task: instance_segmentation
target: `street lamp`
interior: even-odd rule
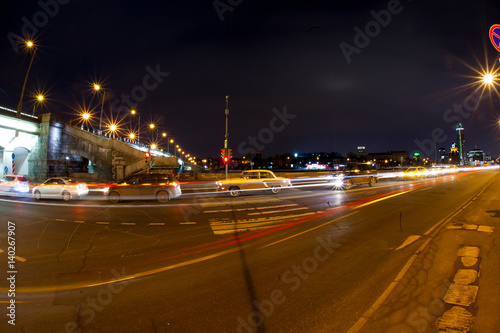
[[[33,106],[33,112],[32,114],[34,117],[35,113],[35,109],[37,104],[39,104],[43,103],[44,99],[45,99],[43,95],[42,94],[38,94],[36,97],[35,102]]]
[[[171,142],[173,145],[174,141],[173,139],[170,139],[167,144],[167,150],[170,155],[169,145],[170,145]]]
[[[137,140],[139,143],[140,139],[140,118],[141,120],[140,113],[139,115],[135,109],[131,109],[133,110],[130,110],[130,114],[133,115],[133,116],[137,114],[138,118],[138,125]]]
[[[103,96],[101,106],[100,118],[99,127],[99,132],[101,132],[102,126],[102,124],[103,108],[105,97],[105,90],[101,90],[103,91]],[[96,92],[98,92],[102,89],[100,85],[95,83],[94,83],[93,87]]]
[[[37,50],[32,40],[27,40],[26,42],[26,46],[28,50],[33,48],[33,53],[30,62],[24,81],[22,89],[20,98],[17,109],[17,117],[20,118],[21,116],[21,110],[23,101],[23,97],[26,84],[32,64],[34,58]]]

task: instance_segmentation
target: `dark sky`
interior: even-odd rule
[[[225,96],[230,94],[229,145],[236,154],[259,149],[264,155],[287,152],[338,152],[345,154],[360,145],[365,145],[368,153],[394,150],[419,151],[433,157],[432,132],[436,133],[437,146],[449,148],[456,136],[454,126],[460,118],[464,123],[467,150],[478,146],[495,157],[500,155],[500,134],[496,120],[500,113],[499,97],[496,93],[475,105],[474,87],[464,87],[474,81],[475,69],[499,64],[499,54],[489,42],[489,26],[500,22],[500,3],[496,1],[426,1],[422,0],[382,1],[189,1],[120,1],[43,0],[1,2],[1,42],[0,105],[16,108],[30,56],[21,50],[16,53],[11,41],[13,34],[33,33],[33,26],[38,47],[27,85],[24,106],[30,111],[33,89],[43,89],[49,93],[49,102],[42,110],[63,114],[68,120],[76,117],[74,109],[85,102],[101,110],[88,87],[92,80],[102,80],[106,92],[105,113],[110,114],[111,104],[122,117],[129,105],[120,97],[127,94],[141,114],[141,123],[153,118],[189,153],[196,156],[217,156],[223,145],[225,126]],[[340,45],[353,50],[348,63]],[[360,29],[365,35],[368,26],[368,40],[357,33]]]

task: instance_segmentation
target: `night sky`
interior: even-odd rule
[[[105,112],[119,118],[124,117],[131,106],[140,111],[142,124],[153,119],[188,153],[197,156],[217,156],[223,146],[225,127],[225,96],[229,94],[229,145],[237,155],[259,150],[266,156],[278,153],[339,152],[344,155],[362,144],[368,153],[394,150],[419,151],[434,158],[432,132],[436,134],[437,147],[449,148],[456,137],[454,127],[459,119],[464,123],[467,150],[478,147],[495,157],[500,156],[498,120],[500,113],[500,97],[495,93],[477,103],[479,94],[473,95],[478,85],[468,86],[482,67],[499,65],[499,54],[489,40],[488,32],[491,25],[500,23],[500,2],[479,0],[427,1],[422,0],[382,1],[189,1],[116,1],[42,0],[38,1],[3,1],[1,5],[1,37],[0,105],[16,109],[31,55],[16,47],[13,35],[33,34],[38,48],[31,70],[24,100],[26,110],[32,110],[32,94],[37,88],[48,92],[49,101],[39,111],[58,113],[69,119],[77,118],[75,109],[84,104],[100,110],[99,96],[92,98],[91,81],[101,81],[106,93]]]

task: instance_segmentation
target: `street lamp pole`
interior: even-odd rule
[[[29,41],[25,44],[30,48],[34,48],[33,54],[31,58],[30,62],[24,81],[22,89],[20,98],[17,109],[17,117],[20,118],[21,116],[21,112],[23,100],[23,96],[24,94],[25,88],[29,74],[31,66],[35,56],[37,50],[33,43],[34,42]]]
[[[105,97],[105,92],[103,89],[103,96],[101,106],[100,119],[99,128],[100,133],[101,131],[102,122],[103,112],[103,108]]]
[[[229,97],[230,96],[226,95],[226,100],[225,117],[226,121],[225,132],[225,139],[224,143],[225,155],[229,154],[228,153],[228,120],[229,112],[228,101]],[[225,163],[225,179],[228,179],[228,166],[229,162]]]

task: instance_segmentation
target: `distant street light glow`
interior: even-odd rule
[[[494,76],[490,73],[486,73],[483,78],[483,81],[487,84],[492,84],[494,80]]]

